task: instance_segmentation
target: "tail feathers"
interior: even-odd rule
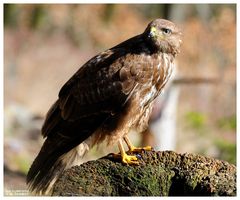
[[[34,161],[28,173],[27,178],[27,183],[31,192],[36,195],[51,195],[51,190],[53,185],[60,175],[64,170],[80,163],[82,157],[89,149],[88,145],[84,142],[77,146],[66,151],[66,147],[63,147],[67,153],[62,154],[62,149],[57,148],[53,151],[51,151],[49,144],[47,140],[44,143],[43,147]]]
[[[37,172],[38,171],[34,171],[34,169],[36,166],[36,165],[32,168],[31,166],[30,172],[35,172],[36,174],[37,175],[32,177],[32,176],[28,174],[27,185],[28,183],[29,189],[34,195],[50,195],[51,193],[51,188],[54,183],[57,179],[58,176],[62,173],[64,169],[64,164],[63,166],[62,162],[57,160],[52,166],[51,168],[47,167],[44,168],[46,169],[41,169]]]

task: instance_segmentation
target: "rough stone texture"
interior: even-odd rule
[[[236,167],[224,161],[193,154],[180,154],[170,151],[159,152],[151,151],[148,152],[144,151],[138,154],[137,155],[141,164],[133,166],[125,165],[118,161],[115,161],[109,156],[104,157],[95,161],[90,161],[79,166],[72,167],[71,169],[65,171],[55,184],[53,187],[53,195],[62,196],[236,196]]]

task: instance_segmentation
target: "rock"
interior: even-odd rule
[[[224,161],[193,154],[180,154],[170,151],[157,152],[153,151],[144,151],[136,155],[139,159],[139,165],[125,165],[118,161],[112,159],[110,155],[94,161],[87,162],[79,166],[75,166],[65,171],[56,182],[53,187],[53,196],[236,196],[236,167]]]

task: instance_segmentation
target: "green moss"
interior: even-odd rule
[[[80,166],[73,167],[64,173],[55,184],[53,195],[63,195],[100,196],[167,196],[206,195],[210,196],[217,195],[236,195],[236,171],[235,167],[224,162],[202,156],[190,154],[179,154],[169,151],[164,152],[143,152],[139,154],[139,165],[135,166],[125,165],[119,162],[113,161],[106,157],[98,160],[85,163]],[[222,173],[218,173],[220,169]]]

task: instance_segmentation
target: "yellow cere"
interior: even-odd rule
[[[151,27],[151,30],[150,31],[152,35],[156,36],[157,30],[155,27]]]

